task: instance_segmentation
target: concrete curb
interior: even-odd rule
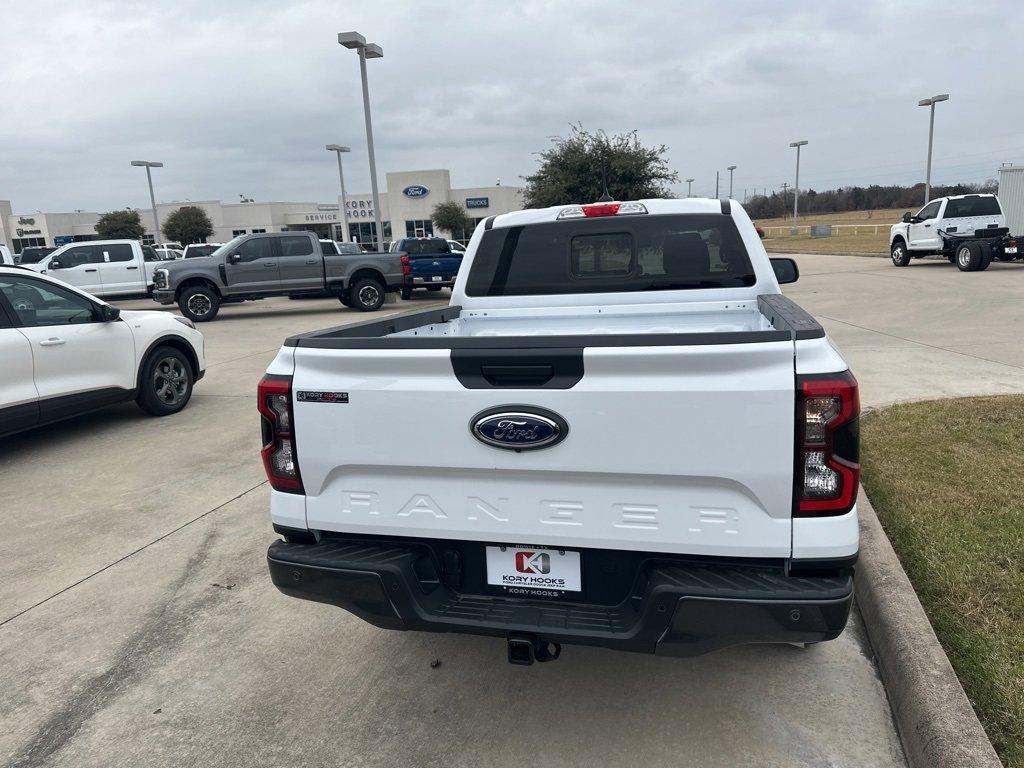
[[[865,493],[861,488],[858,501],[860,525],[860,558],[855,580],[855,595],[885,686],[910,768],[1003,768],[1001,763],[934,633],[933,629]]]

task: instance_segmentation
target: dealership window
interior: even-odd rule
[[[468,245],[469,240],[479,223],[485,220],[488,217],[469,217],[472,224],[468,229],[462,230],[454,230],[452,233],[452,239],[457,241],[464,245]]]
[[[425,220],[406,220],[405,224],[406,230],[406,237],[429,237],[434,235],[432,220],[429,219]]]
[[[268,231],[265,229],[252,229],[251,232],[253,234],[260,234],[265,233]]]
[[[20,254],[25,247],[45,247],[46,245],[45,238],[39,237],[31,237],[29,238],[16,238],[12,239],[13,253]]]
[[[383,244],[377,242],[375,222],[369,222],[349,223],[350,241],[358,243],[364,250],[377,251],[383,251]],[[384,232],[384,240],[389,241],[392,236],[391,222],[386,221],[382,224]]]
[[[243,229],[232,230],[232,237],[235,237],[247,234],[247,230]]]

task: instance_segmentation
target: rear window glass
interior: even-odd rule
[[[483,234],[467,282],[467,296],[504,296],[742,287],[757,282],[751,263],[732,218],[721,214],[684,214],[572,220],[490,230]]]
[[[402,241],[398,250],[405,252],[407,255],[444,254],[450,253],[450,248],[447,242],[443,239],[424,239],[422,240],[406,240]]]
[[[209,245],[194,246],[190,245],[187,250],[186,257],[190,258],[199,257],[205,257],[210,255],[220,246]]]
[[[965,198],[948,200],[944,218],[956,218],[1002,214],[997,198],[993,197],[967,197]]]

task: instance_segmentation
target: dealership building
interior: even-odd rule
[[[187,205],[203,208],[209,216],[215,230],[208,242],[226,242],[233,237],[244,234],[293,230],[315,231],[321,238],[359,242],[373,249],[377,240],[372,194],[366,193],[348,193],[343,206],[341,196],[329,203],[297,202],[259,202],[225,203],[218,201],[193,201],[156,204],[161,223],[177,209]],[[385,189],[379,193],[384,242],[407,236],[443,235],[465,242],[473,232],[435,232],[430,213],[437,203],[453,201],[462,205],[475,225],[486,217],[522,209],[522,188],[497,185],[489,187],[452,188],[449,170],[425,170],[387,173]],[[76,241],[96,239],[95,225],[100,215],[96,212],[46,213],[21,214],[14,212],[10,201],[0,199],[0,242],[5,242],[16,254],[29,245],[57,246]],[[138,209],[146,230],[145,242],[162,242],[165,238],[153,232],[153,218],[151,209]]]

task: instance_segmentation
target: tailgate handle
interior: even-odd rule
[[[482,377],[493,386],[500,387],[535,387],[542,386],[552,379],[554,375],[554,367],[550,365],[524,365],[504,364],[502,365],[481,365],[480,369]]]

